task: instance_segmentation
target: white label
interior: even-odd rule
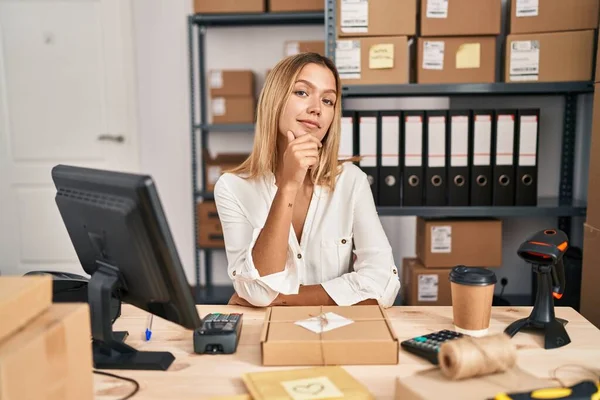
[[[490,115],[475,115],[474,132],[474,150],[473,165],[479,165],[488,166],[490,165],[491,141],[491,133],[492,123]]]
[[[223,86],[223,82],[222,71],[218,70],[219,71],[211,71],[210,76],[210,87],[215,89],[222,88]]]
[[[360,41],[356,40],[337,40],[336,45],[336,49],[335,62],[341,79],[360,79],[361,75],[361,52]]]
[[[284,388],[292,400],[313,400],[320,399],[343,398],[344,394],[340,390],[328,377],[324,376],[288,381],[282,381],[281,384]]]
[[[533,17],[539,15],[539,0],[516,0],[516,17]]]
[[[400,118],[397,116],[382,116],[382,157],[381,166],[399,166],[399,141],[400,133],[399,126]]]
[[[427,0],[426,17],[429,18],[448,18],[448,0]]]
[[[538,125],[537,116],[520,116],[520,123],[519,158],[519,166],[536,166],[537,141],[537,137]]]
[[[446,146],[445,142],[446,138],[445,130],[446,124],[446,120],[444,116],[428,117],[428,166],[433,167],[444,167],[446,163],[445,159],[446,155],[445,152]]]
[[[510,81],[537,81],[539,78],[539,69],[540,45],[538,40],[532,40],[530,41],[514,41],[511,43],[510,64]]]
[[[407,116],[405,123],[405,147],[404,152],[405,162],[405,166],[422,166],[422,158],[423,128],[423,124],[421,116]]]
[[[298,54],[300,51],[299,46],[299,42],[288,42],[286,45],[285,54],[286,56],[290,56]]]
[[[497,121],[496,144],[496,165],[513,165],[514,147],[514,117],[511,115],[499,115]]]
[[[451,155],[450,164],[451,166],[462,167],[468,166],[468,126],[469,118],[466,116],[453,116],[451,120]]]
[[[359,125],[359,147],[361,159],[359,163],[360,167],[376,167],[377,163],[377,117],[361,117]]]
[[[222,170],[221,166],[213,165],[207,167],[207,180],[209,184],[215,184],[221,175],[222,171]]]
[[[368,33],[368,0],[341,0],[341,11],[340,15],[341,19],[340,28],[343,33]]]
[[[418,302],[425,302],[429,301],[434,302],[438,300],[439,276],[436,274],[425,274],[421,275],[418,275]]]
[[[345,159],[349,158],[353,156],[353,117],[341,117],[341,129],[340,146],[338,155],[338,159]]]
[[[295,324],[303,327],[315,333],[320,333],[329,331],[354,323],[354,321],[339,315],[332,312],[329,312],[315,317],[295,322]]]
[[[226,107],[225,98],[221,97],[216,97],[218,98],[213,98],[212,103],[212,110],[213,116],[220,116],[225,115],[226,111]]]
[[[444,60],[444,53],[445,43],[442,41],[424,41],[424,49],[422,65],[422,69],[435,70],[443,70]]]
[[[451,248],[452,240],[451,236],[452,232],[452,226],[431,226],[431,253],[451,253]]]

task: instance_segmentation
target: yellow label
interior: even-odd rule
[[[480,43],[468,43],[460,46],[456,54],[456,69],[479,68],[480,66]]]
[[[378,44],[370,47],[369,54],[369,69],[389,69],[393,68],[394,64],[394,44]]]
[[[329,378],[325,376],[317,377],[280,382],[293,400],[312,400],[344,397],[344,395],[333,383]]]

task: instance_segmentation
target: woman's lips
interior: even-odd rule
[[[317,122],[312,121],[308,120],[298,120],[298,122],[299,122],[310,129],[319,129],[320,127]]]

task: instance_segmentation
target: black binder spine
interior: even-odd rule
[[[470,206],[490,206],[492,203],[492,167],[491,161],[492,155],[492,134],[495,115],[494,111],[490,110],[473,110],[473,123],[471,133],[469,163],[471,167],[470,202]]]
[[[539,109],[527,109],[518,111],[518,130],[517,169],[515,203],[516,205],[525,206],[533,206],[537,205],[538,181],[538,159],[540,114]]]
[[[472,119],[470,110],[454,110],[449,112],[448,147],[448,182],[448,204],[451,206],[469,206],[470,184],[470,175],[469,154],[472,125]]]
[[[402,147],[401,159],[403,160],[402,167],[402,206],[423,206],[424,154],[424,119],[425,113],[422,111],[405,111],[402,115],[401,145]]]
[[[513,206],[515,203],[515,178],[516,176],[515,165],[516,129],[516,110],[498,110],[496,115],[493,133],[493,205],[498,206]]]
[[[400,146],[401,118],[401,113],[393,111],[382,111],[380,115],[380,121],[379,125],[381,134],[379,141],[381,145],[379,161],[379,205],[384,206],[401,206],[401,169],[400,158],[401,150]]]
[[[363,111],[358,113],[359,123],[359,157],[360,155],[359,167],[366,173],[372,192],[375,204],[379,205],[378,192],[378,147],[378,137],[380,136],[378,120],[378,113],[371,111]]]
[[[443,206],[447,205],[446,197],[447,181],[446,149],[447,127],[447,111],[444,110],[426,111],[425,138],[425,144],[426,152],[425,157],[426,161],[425,168],[425,180],[424,184],[425,192],[425,206]]]

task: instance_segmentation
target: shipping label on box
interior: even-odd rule
[[[452,253],[452,226],[431,226],[431,253]]]
[[[427,0],[426,9],[426,18],[448,18],[448,0]]]
[[[438,70],[444,70],[444,57],[445,43],[442,41],[425,41],[424,45],[423,56],[422,69]]]
[[[364,33],[368,32],[369,19],[368,14],[369,3],[368,0],[341,0],[340,21],[340,25],[342,33]]]
[[[336,47],[336,65],[341,79],[360,79],[361,75],[361,45],[359,40],[337,40]]]
[[[524,41],[515,41],[511,43],[510,50],[510,77],[511,81],[537,81],[539,78],[540,52],[540,44],[538,40],[526,40]]]
[[[533,17],[539,15],[539,0],[516,0],[516,7],[515,11],[517,17]]]
[[[439,282],[439,276],[436,274],[419,274],[418,277],[418,302],[435,302],[438,300]]]

